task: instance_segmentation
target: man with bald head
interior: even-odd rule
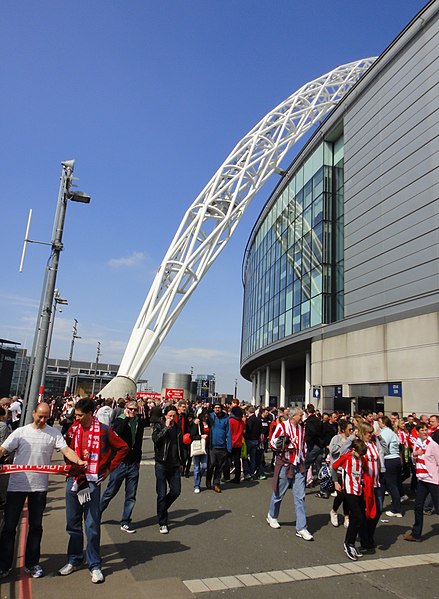
[[[45,507],[48,487],[48,474],[28,471],[10,474],[4,518],[4,525],[0,538],[0,578],[7,577],[12,567],[13,561],[16,531],[26,498],[28,503],[28,517],[29,529],[27,537],[25,555],[25,569],[33,578],[38,578],[44,575],[42,568],[39,564],[42,533],[42,518]],[[14,452],[14,465],[49,465],[55,448],[60,450],[71,462],[80,466],[86,465],[68,445],[59,431],[46,424],[50,414],[50,409],[47,403],[40,403],[33,412],[33,422],[14,431],[5,439],[0,447],[0,457],[8,453]]]

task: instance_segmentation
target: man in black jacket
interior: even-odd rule
[[[247,450],[247,459],[243,460],[244,476],[244,480],[258,479],[255,473],[256,469],[256,456],[262,430],[262,426],[261,419],[255,415],[255,409],[252,405],[247,408],[247,414],[244,437],[246,442]]]
[[[139,478],[139,470],[142,453],[142,449],[144,426],[144,420],[139,418],[137,414],[138,410],[137,402],[130,400],[125,405],[123,413],[116,418],[113,425],[113,429],[116,434],[126,442],[130,450],[123,461],[110,475],[108,485],[101,499],[100,505],[101,515],[112,499],[118,492],[124,480],[125,482],[125,498],[122,518],[120,524],[121,530],[131,534],[136,532],[131,523],[131,518],[136,500],[136,496]]]
[[[168,509],[178,497],[181,492],[181,467],[183,463],[183,451],[182,434],[180,429],[176,423],[177,411],[175,406],[171,405],[166,408],[164,418],[155,424],[153,429],[152,438],[154,444],[155,458],[155,467],[157,502],[157,511],[159,527],[159,532],[166,535],[169,532],[168,527]],[[169,484],[169,492],[166,491]]]
[[[315,415],[315,409],[313,404],[308,404],[306,411],[308,415],[305,424],[305,439],[307,448],[307,452],[305,462],[305,469],[307,470],[315,463],[316,470],[318,474],[320,468],[323,454],[323,448],[324,444],[323,439],[323,426],[321,420]]]

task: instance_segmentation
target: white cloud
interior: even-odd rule
[[[114,258],[109,260],[108,265],[113,268],[127,267],[131,268],[137,266],[145,260],[145,254],[142,252],[133,252],[130,256],[126,257]]]

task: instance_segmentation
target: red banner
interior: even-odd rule
[[[152,392],[137,392],[137,399],[142,399],[146,401],[149,400],[160,401],[162,396],[158,393]]]

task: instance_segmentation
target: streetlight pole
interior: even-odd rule
[[[44,361],[42,379],[41,384],[44,388],[44,381],[47,370],[47,367],[49,358],[52,339],[55,319],[56,314],[58,310],[58,305],[68,305],[68,301],[60,296],[59,290],[55,289],[53,305],[53,310],[51,319],[50,324],[47,345],[47,349]]]
[[[237,397],[238,381],[236,377],[235,379],[234,396],[235,400]]]
[[[65,388],[65,393],[70,393],[71,368],[73,355],[74,345],[76,339],[80,339],[83,338],[77,335],[77,328],[78,320],[74,319],[73,331],[69,357],[68,368],[66,379]]]
[[[41,317],[40,329],[28,397],[26,399],[26,408],[25,423],[32,423],[32,412],[35,408],[42,391],[41,384],[44,380],[44,362],[46,354],[52,308],[60,255],[63,248],[62,240],[67,204],[68,199],[84,203],[90,203],[90,197],[82,192],[74,192],[70,191],[73,181],[74,160],[62,162],[62,170],[56,211],[51,244],[52,252],[48,268],[47,284]]]
[[[98,364],[99,358],[101,354],[101,343],[99,342],[98,341],[97,346],[96,360],[95,364],[93,381],[92,388],[92,396],[94,397],[96,378],[97,374]]]

